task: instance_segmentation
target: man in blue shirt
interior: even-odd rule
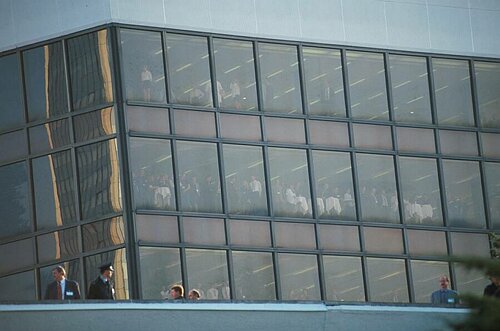
[[[455,304],[459,303],[458,298],[458,294],[456,291],[448,289],[449,283],[449,279],[446,275],[442,275],[439,279],[440,289],[432,293],[431,298],[431,304]]]

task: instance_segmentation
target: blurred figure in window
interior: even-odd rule
[[[196,301],[200,299],[200,293],[197,289],[193,289],[188,292],[188,299],[191,300]]]
[[[237,79],[233,79],[231,82],[229,87],[231,92],[232,100],[232,106],[236,109],[240,109],[241,107],[241,91],[240,87],[239,82]]]
[[[143,70],[141,73],[141,81],[143,88],[143,95],[144,101],[148,102],[151,101],[151,96],[152,78],[152,74],[149,69],[148,65],[144,65]]]
[[[458,303],[458,294],[456,291],[448,289],[449,283],[449,279],[447,275],[442,275],[439,280],[440,289],[432,293],[431,298],[431,304],[454,304]]]
[[[180,300],[184,299],[184,289],[182,285],[175,285],[171,287],[170,292],[170,296],[172,300]]]
[[[493,297],[500,298],[500,277],[494,276],[490,276],[491,284],[487,285],[484,290],[483,294],[485,295],[483,296],[488,296]]]

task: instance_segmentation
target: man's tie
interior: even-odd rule
[[[58,300],[62,300],[62,291],[61,284],[58,280],[57,283],[57,298]]]

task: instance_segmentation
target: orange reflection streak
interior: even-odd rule
[[[98,39],[98,47],[99,51],[100,61],[101,70],[103,78],[104,90],[105,100],[110,103],[113,99],[112,83],[111,74],[111,70],[109,62],[110,55],[108,50],[107,35],[107,30],[102,30],[97,33]]]

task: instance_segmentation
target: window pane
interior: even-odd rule
[[[301,144],[305,144],[305,133],[304,124],[303,120],[290,119],[282,118],[267,117],[264,119],[266,130],[266,139],[271,142],[296,143]]]
[[[207,43],[207,38],[203,37],[191,36],[170,33],[166,35],[168,66],[170,80],[170,95],[172,103],[188,104],[193,105],[209,107],[213,107],[212,96],[212,87],[210,79],[209,59]],[[221,85],[217,84],[218,86],[217,91],[221,99],[224,93]]]
[[[320,242],[321,248],[329,250],[344,251],[360,251],[360,245],[359,238],[358,227],[352,226],[330,225],[324,224],[320,224],[320,232],[319,230]]]
[[[449,275],[449,267],[447,262],[427,261],[421,261],[413,260],[411,263],[413,280],[413,284],[415,295],[415,302],[420,303],[431,303],[431,294],[439,288],[439,278],[443,275]]]
[[[396,121],[416,123],[432,123],[430,106],[429,85],[426,58],[395,55],[389,55],[392,87],[393,107],[393,116]]]
[[[117,156],[117,148],[116,139],[84,146],[76,149],[79,180],[80,199],[82,218],[85,219],[98,217],[104,215],[121,211],[121,194],[120,173]]]
[[[169,290],[173,285],[182,284],[179,249],[173,248],[164,248],[140,247],[139,250],[141,281],[142,299],[153,299],[157,300],[162,299],[164,300],[169,298]]]
[[[482,148],[483,148],[482,152],[483,156],[487,157],[500,158],[500,150],[498,147],[500,144],[500,134],[486,133],[480,133],[482,144]]]
[[[246,116],[230,114],[220,114],[220,135],[224,138],[257,141],[261,140],[261,130],[260,121],[259,117],[255,116]]]
[[[408,230],[408,247],[410,255],[421,256],[434,256],[441,255],[439,256],[447,255],[446,237],[444,232],[433,231],[415,230]]]
[[[357,154],[358,175],[361,189],[360,195],[361,201],[362,218],[366,221],[374,221],[395,223],[399,223],[398,204],[395,181],[393,160],[392,156],[388,156],[365,154]]]
[[[115,270],[113,274],[113,279],[115,291],[115,298],[118,300],[125,300],[129,298],[129,290],[126,253],[126,249],[117,249],[119,250],[110,251],[100,254],[87,257],[84,258],[85,266],[85,272],[87,284],[84,288],[89,289],[90,283],[100,276],[98,267],[105,263],[112,263]]]
[[[199,289],[201,294],[201,299],[214,300],[225,300],[230,299],[230,294],[228,278],[227,260],[225,251],[217,250],[208,250],[186,249],[186,263],[189,287]]]
[[[409,302],[409,299],[407,285],[405,264],[404,260],[396,259],[367,258],[368,282],[370,287],[371,301],[378,302]]]
[[[476,133],[472,132],[459,131],[439,130],[439,135],[441,150],[442,154],[456,155],[475,156],[479,155],[478,149],[477,138]]]
[[[183,211],[217,212],[218,213],[222,212],[221,196],[220,191],[220,182],[217,149],[215,144],[208,143],[177,141],[177,149],[179,173],[179,182],[181,193]]]
[[[0,300],[11,301],[35,300],[36,296],[35,282],[34,271],[25,272],[0,278]]]
[[[361,264],[361,258],[357,257],[329,256],[323,256],[323,265],[325,278],[326,292],[326,300],[335,301],[365,301],[365,297],[363,279],[363,272]]]
[[[314,249],[316,248],[316,241],[314,224],[292,223],[274,222],[275,230],[275,246],[282,248]]]
[[[50,122],[43,125],[33,127],[28,129],[31,153],[38,153],[51,151],[51,150],[66,146],[70,144],[72,140],[70,135],[69,126],[69,121],[67,118],[62,120]]]
[[[273,262],[271,253],[261,253],[237,251],[233,251],[232,254],[234,274],[235,276],[235,299],[240,300],[276,300]]]
[[[437,164],[435,159],[399,157],[400,166],[401,188],[402,188],[405,223],[416,224],[443,225],[439,184],[437,172]]]
[[[159,133],[167,134],[170,133],[170,128],[169,113],[168,109],[147,107],[131,106],[126,107],[127,124],[130,131],[137,131]]]
[[[461,233],[451,232],[451,242],[453,254],[459,256],[476,256],[484,258],[490,258],[490,243],[489,238],[487,234]]]
[[[66,151],[38,158],[32,160],[32,170],[34,193],[35,210],[37,229],[44,229],[76,223],[75,187],[71,153],[67,151]]]
[[[468,270],[464,267],[460,265],[455,264],[454,267],[455,270],[456,286],[457,291],[461,294],[466,294],[466,293],[478,295],[482,295],[485,287],[490,283],[487,277],[482,271],[476,270]]]
[[[216,138],[215,117],[214,119],[215,113],[211,112],[179,110],[175,110],[174,114],[175,126],[175,134],[179,135],[188,136]]]
[[[255,67],[253,51],[253,44],[249,42],[219,39],[213,39],[215,59],[215,64],[217,80],[220,82],[225,92],[222,101],[219,106],[226,109],[258,110],[255,77]]]
[[[0,57],[0,97],[2,101],[0,104],[0,132],[6,130],[21,126],[24,122],[21,88],[20,71],[17,54],[13,54],[4,57]]]
[[[435,153],[435,145],[434,134],[433,130],[429,129],[423,129],[400,127],[396,128],[398,147],[399,151],[410,152]]]
[[[371,125],[359,124],[353,124],[354,142],[356,147],[360,148],[379,149],[392,150],[393,148],[392,143],[391,128],[388,126]]]
[[[383,54],[358,52],[350,52],[346,52],[351,100],[351,107],[352,117],[357,118],[383,120],[389,120],[389,115],[386,91],[385,68]]]
[[[232,245],[236,245],[258,247],[271,247],[271,243],[270,226],[268,222],[254,221],[234,220],[230,220],[230,236]]]
[[[475,69],[477,93],[479,108],[479,113],[482,127],[489,128],[500,128],[500,97],[498,93],[500,89],[500,63],[482,62],[474,62]]]
[[[486,175],[485,183],[487,188],[488,196],[489,208],[491,224],[494,229],[500,229],[500,170],[500,163],[491,163],[487,162],[485,165],[485,177]]]
[[[52,271],[54,268],[60,265],[65,269],[66,273],[66,279],[72,280],[77,282],[80,286],[80,294],[82,299],[86,293],[85,288],[82,287],[81,274],[80,270],[81,268],[80,264],[78,260],[74,260],[72,261],[68,261],[53,265],[45,267],[39,269],[40,277],[40,290],[41,294],[40,298],[44,298],[46,293],[47,287],[50,283],[54,281]]]
[[[107,136],[116,133],[115,118],[114,112],[112,107],[88,113],[79,116],[75,116],[73,120],[74,126],[75,142],[81,142]]]
[[[353,192],[352,171],[351,162],[349,153],[318,151],[313,151],[314,173],[316,181],[317,213],[320,218],[326,218],[347,219],[354,220],[356,217],[354,193]]]
[[[0,167],[0,197],[0,223],[0,238],[3,238],[31,231],[30,201],[28,187],[28,178],[26,162],[21,162],[6,166]]]
[[[130,138],[130,144],[131,164],[135,204],[137,208],[151,209],[172,210],[176,210],[175,191],[173,179],[172,156],[170,142],[169,140],[150,139],[138,138]]]
[[[469,65],[467,61],[444,59],[433,59],[434,81],[434,88],[436,103],[438,122],[441,125],[473,126],[474,122],[470,81]]]
[[[113,101],[112,71],[110,38],[107,30],[102,30],[97,32],[91,33],[68,40],[67,43],[72,100],[73,110],[88,108],[111,102]]]
[[[199,218],[183,217],[183,229],[184,239],[185,243],[198,244],[225,245],[226,241],[225,236],[224,220],[220,219],[204,218]]]
[[[262,147],[256,147],[237,145],[231,145],[225,144],[223,147],[226,190],[227,190],[228,208],[229,213],[233,214],[268,215],[267,204],[267,198],[262,151]]]
[[[325,121],[314,121],[310,120],[309,123],[310,143],[315,144],[331,146],[336,147],[349,147],[349,139],[348,128],[346,123],[335,122]]]
[[[403,254],[404,252],[401,229],[396,229],[365,227],[364,229],[365,249],[367,252],[374,253],[397,254]]]
[[[25,129],[1,135],[0,136],[0,149],[2,152],[0,156],[0,162],[7,162],[26,157],[28,153],[27,139]]]
[[[0,245],[0,274],[5,274],[11,271],[30,266],[34,264],[35,260],[33,254],[33,243],[32,239],[27,239],[25,240],[21,240],[2,245]]]
[[[115,217],[115,218],[83,225],[82,227],[83,247],[84,251],[88,251],[107,248],[125,243],[125,231],[123,217]]]
[[[346,117],[343,82],[343,71],[340,51],[336,50],[320,48],[311,48],[303,47],[303,54],[304,67],[309,113],[312,115],[338,116]]]
[[[310,201],[310,190],[308,168],[306,154],[304,150],[298,150],[275,148],[269,148],[269,159],[272,190],[272,196],[275,216],[312,217],[312,211]]]
[[[279,253],[278,258],[280,271],[282,298],[284,300],[321,300],[320,292],[317,259],[316,255],[289,254]]]
[[[77,227],[54,232],[37,237],[38,257],[38,262],[46,262],[54,260],[66,259],[76,255],[80,252],[78,241],[78,236]]]
[[[32,49],[23,52],[24,75],[26,96],[26,104],[28,111],[29,122],[44,119],[63,114],[68,112],[68,101],[66,81],[66,74],[62,42],[55,43]]]
[[[263,106],[264,110],[276,112],[301,114],[302,110],[298,63],[297,48],[293,46],[260,43],[259,46],[259,56],[262,85],[263,100],[264,104]]]
[[[124,72],[124,83],[126,91],[126,98],[131,101],[154,102],[165,102],[165,76],[163,62],[163,52],[160,32],[141,31],[124,29],[120,29],[120,34],[123,66]]]
[[[177,217],[173,216],[142,215],[141,215],[136,215],[137,240],[142,241],[160,243],[179,243],[179,234]]]
[[[484,209],[479,166],[478,162],[443,160],[444,177],[448,211],[448,219],[449,225],[462,227],[485,228],[485,213]]]

